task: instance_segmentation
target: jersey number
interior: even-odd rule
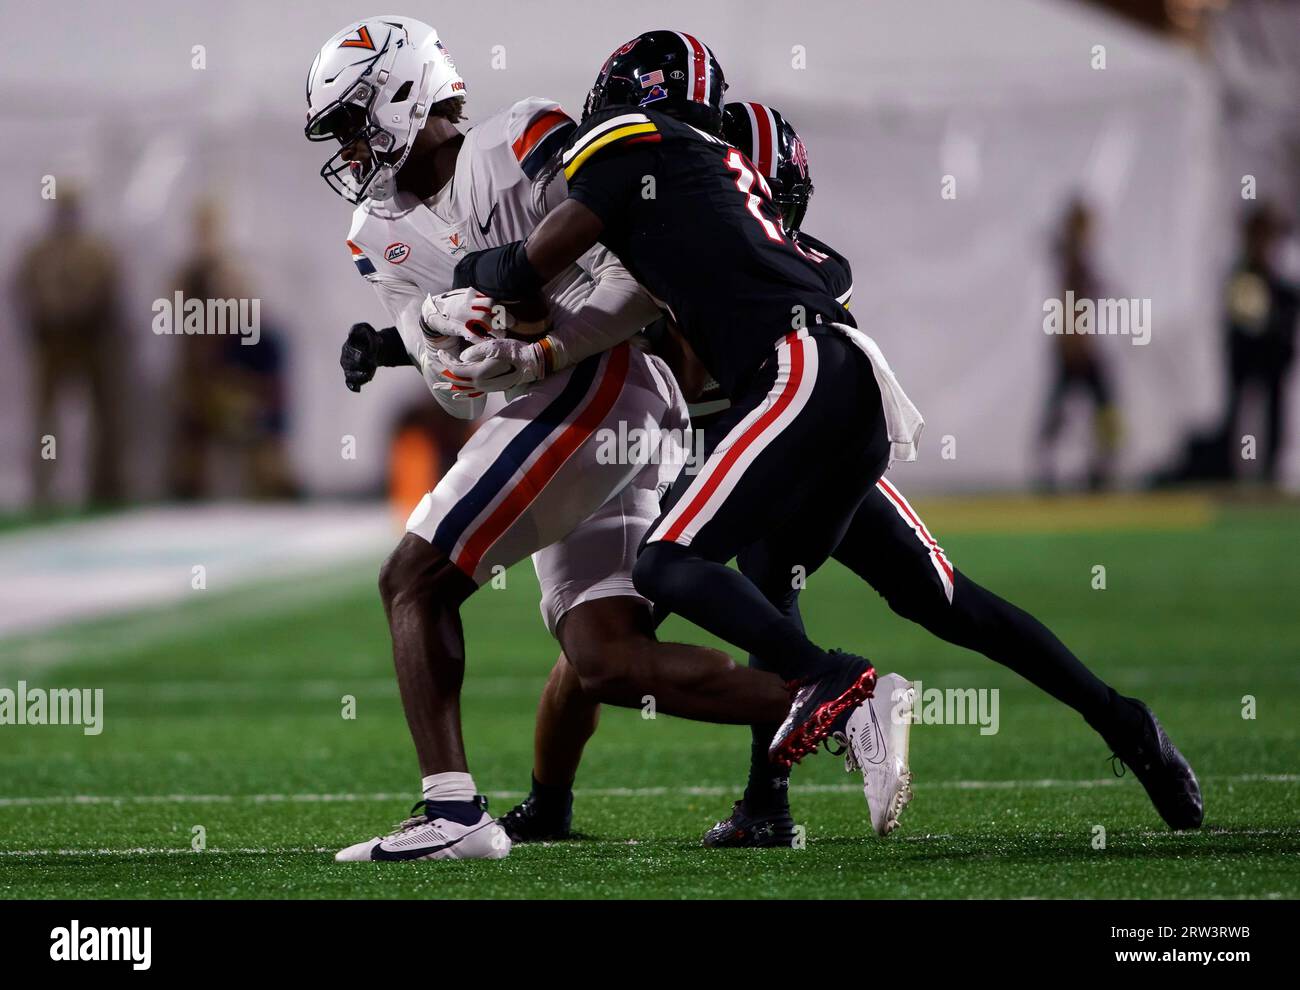
[[[785,243],[779,226],[761,212],[762,199],[753,190],[756,182],[766,197],[770,199],[770,190],[763,176],[755,172],[752,166],[741,152],[733,148],[729,150],[726,160],[727,168],[737,173],[736,186],[746,198],[748,211],[757,219],[769,240],[778,243]]]

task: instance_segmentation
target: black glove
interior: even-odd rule
[[[369,323],[357,323],[352,325],[341,351],[340,362],[347,387],[354,392],[359,392],[362,386],[373,378],[378,367],[388,367],[412,364],[399,333],[394,326],[377,331]]]

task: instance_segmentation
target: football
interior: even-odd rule
[[[503,304],[508,314],[514,319],[514,323],[503,332],[493,332],[497,336],[509,336],[524,340],[534,340],[546,334],[548,310],[547,304],[539,293],[519,301]]]

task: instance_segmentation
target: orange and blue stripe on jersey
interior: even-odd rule
[[[440,522],[431,540],[465,574],[474,578],[486,554],[526,512],[547,485],[607,417],[623,391],[630,365],[630,346],[624,343],[604,354],[593,356],[575,366],[561,392],[511,439],[473,485]]]
[[[512,145],[512,149],[522,169],[529,179],[536,179],[541,170],[563,146],[577,125],[563,110],[556,107],[541,112],[535,115]]]
[[[373,264],[366,256],[360,247],[359,247],[352,241],[348,239],[347,243],[352,255],[352,259],[362,277],[368,277],[375,274],[376,270]]]

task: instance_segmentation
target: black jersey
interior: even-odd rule
[[[605,224],[600,240],[669,311],[702,362],[730,397],[771,354],[775,342],[793,330],[821,322],[849,322],[850,317],[831,291],[817,261],[785,234],[765,180],[741,152],[700,130],[652,110],[610,108],[591,115],[572,135],[563,156],[569,195],[594,211]]]
[[[853,281],[851,268],[848,260],[825,243],[800,230],[795,236],[796,242],[816,264],[829,292],[847,309],[850,305],[853,288]]]
[[[853,287],[851,266],[847,259],[827,244],[801,230],[795,235],[797,244],[818,266],[818,270],[828,289],[846,309],[850,305]],[[702,428],[711,418],[731,405],[716,380],[710,380],[687,406],[693,427]],[[667,321],[665,317],[644,329],[652,351],[665,358],[676,371],[673,361],[665,352],[663,341],[667,334]],[[857,326],[850,318],[844,322]]]

